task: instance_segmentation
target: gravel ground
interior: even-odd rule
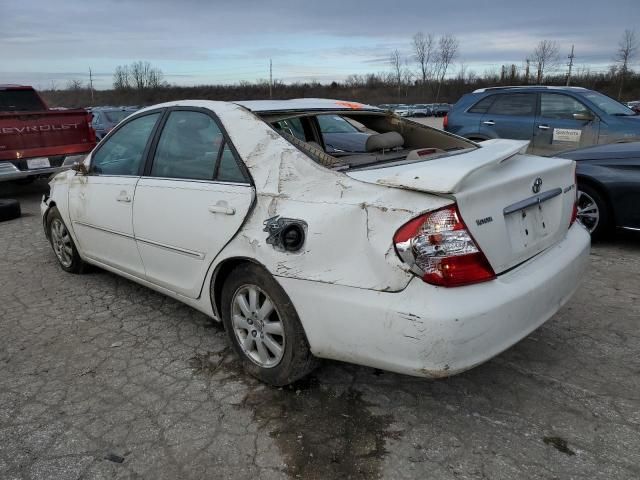
[[[133,478],[168,479],[225,478],[247,479],[320,478],[554,479],[640,479],[640,236],[621,233],[593,248],[590,268],[573,300],[539,330],[490,362],[456,377],[432,381],[327,361],[311,377],[287,389],[268,388],[243,375],[229,349],[222,329],[197,311],[100,269],[81,276],[64,273],[58,266],[42,230],[37,206],[44,184],[38,183],[25,188],[0,184],[0,197],[20,198],[24,216],[0,226],[0,478],[65,479]]]

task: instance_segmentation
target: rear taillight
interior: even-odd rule
[[[574,165],[574,201],[572,211],[572,215],[571,215],[569,227],[571,227],[576,220],[578,211],[578,206],[577,201],[578,203],[577,181],[576,165]]]
[[[486,281],[495,278],[495,273],[485,257],[476,244],[463,222],[456,206],[452,205],[422,215],[408,222],[399,229],[393,237],[396,250],[401,259],[410,266],[412,271],[428,283],[448,287],[467,285]]]
[[[443,129],[446,130],[448,126],[448,114],[445,114],[444,118],[443,119]]]

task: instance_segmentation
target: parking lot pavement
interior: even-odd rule
[[[288,389],[271,389],[243,375],[227,346],[223,330],[197,311],[100,269],[84,275],[65,274],[59,267],[42,231],[37,207],[43,184],[17,188],[0,184],[0,195],[20,198],[24,217],[0,224],[0,479],[148,478],[153,479],[242,478],[334,478],[541,479],[545,478],[640,479],[640,236],[618,234],[614,240],[593,247],[591,266],[574,299],[538,331],[492,361],[453,378],[431,381],[328,361],[309,378]]]

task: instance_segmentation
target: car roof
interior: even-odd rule
[[[536,90],[558,90],[581,91],[587,91],[588,89],[582,87],[562,86],[555,86],[533,85],[521,85],[519,86],[506,86],[490,87],[478,89],[473,91],[472,93],[482,93],[490,91],[507,90],[529,89]]]
[[[300,99],[280,100],[260,100],[240,101],[232,102],[256,113],[279,112],[310,111],[338,111],[342,110],[349,111],[360,110],[382,112],[383,110],[377,107],[356,102],[330,99],[310,98],[298,98]]]

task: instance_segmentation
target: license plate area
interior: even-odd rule
[[[526,250],[543,238],[549,235],[550,231],[548,223],[545,218],[545,207],[542,203],[508,214],[505,219],[507,227],[512,244],[516,251]]]
[[[51,166],[48,158],[35,158],[26,160],[28,169],[33,169],[48,168]]]

